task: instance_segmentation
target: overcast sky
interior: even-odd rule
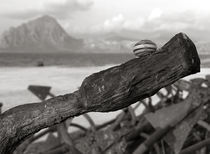
[[[115,33],[130,37],[145,36],[152,35],[157,38],[161,37],[164,38],[181,31],[185,32],[195,40],[198,41],[210,41],[210,0],[0,0],[0,33],[12,26],[16,26],[29,20],[45,14],[51,15],[57,18],[58,20],[67,31],[75,35],[98,35],[110,33]]]

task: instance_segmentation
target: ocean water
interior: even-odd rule
[[[44,67],[1,67],[0,72],[0,102],[4,102],[3,111],[8,109],[17,105],[27,103],[40,101],[32,94],[27,89],[29,85],[36,85],[51,86],[51,92],[56,95],[60,95],[76,91],[81,84],[84,78],[89,75],[95,72],[111,67],[112,66],[109,65],[101,67],[84,67],[74,68],[54,66]]]
[[[6,67],[4,66],[12,67],[16,66],[23,67],[30,67],[37,66],[40,62],[44,63],[45,66],[66,66],[73,67],[94,66],[102,66],[112,64],[116,64],[124,62],[130,59],[134,58],[134,56],[131,51],[123,54],[119,53],[114,53],[110,54],[106,53],[87,53],[89,54],[81,53],[31,53],[0,53],[0,67]]]
[[[104,52],[98,53],[87,53],[89,54],[81,53],[50,53],[52,54],[46,53],[1,53],[0,51],[0,67],[6,67],[4,66],[11,67],[30,67],[37,66],[40,62],[45,64],[43,65],[48,66],[67,66],[72,67],[97,66],[101,66],[113,64],[117,64],[125,62],[135,57],[130,50],[126,53],[102,53]],[[210,67],[210,55],[208,54],[201,54],[203,55],[199,55],[199,56],[201,60],[201,66],[205,68]]]

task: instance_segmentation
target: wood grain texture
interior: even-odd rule
[[[200,62],[195,45],[185,34],[181,33],[176,35],[157,52],[139,57],[131,60],[125,63],[91,75],[84,80],[79,90],[72,93],[53,98],[40,103],[27,104],[15,107],[3,113],[0,117],[0,154],[11,154],[17,146],[29,136],[44,128],[54,125],[63,121],[68,118],[80,115],[90,111],[105,112],[114,111],[126,107],[139,100],[143,99],[156,93],[159,89],[172,83],[183,77],[200,71]]]

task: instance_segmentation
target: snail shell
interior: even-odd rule
[[[149,53],[151,54],[152,53],[156,51],[157,49],[157,45],[153,42],[150,40],[142,40],[138,42],[134,45],[133,49],[133,53],[134,51],[135,56],[139,57],[143,55],[145,55]]]

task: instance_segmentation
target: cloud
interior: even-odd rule
[[[105,21],[103,27],[104,25],[104,30],[107,31],[112,31],[119,30],[119,28],[123,28],[121,26],[125,21],[125,19],[123,15],[121,14],[117,14],[119,15],[115,16],[111,19]]]
[[[59,2],[54,3],[50,2],[46,3],[43,4],[43,7],[34,9],[29,9],[24,11],[20,11],[4,14],[4,16],[14,19],[26,19],[31,18],[45,14],[51,15],[59,18],[60,19],[64,19],[69,18],[72,14],[73,13],[80,11],[85,11],[90,9],[93,4],[93,1],[91,0],[65,0],[65,1],[58,3]]]
[[[160,8],[156,8],[153,10],[152,11],[149,16],[148,19],[148,20],[152,21],[151,20],[157,19],[155,18],[160,18],[162,14],[162,10]]]
[[[210,23],[208,19],[208,16],[202,16],[202,17],[194,12],[190,11],[188,11],[177,13],[165,13],[161,10],[159,8],[155,8],[157,9],[152,10],[150,14],[147,17],[143,18],[139,17],[131,20],[131,19],[126,18],[123,14],[118,14],[110,19],[108,19],[102,24],[96,26],[92,28],[89,32],[94,33],[114,33],[122,36],[131,38],[131,37],[135,38],[142,37],[152,38],[158,40],[164,40],[168,39],[172,36],[171,35],[175,34],[179,32],[185,32],[190,35],[197,41],[201,40],[202,39],[210,39],[209,32]]]
[[[144,23],[145,22],[143,18],[138,18],[134,20],[130,20],[125,18],[123,14],[119,13],[111,18],[104,21],[104,23],[96,25],[92,27],[91,28],[88,32],[93,33],[106,33],[117,32],[115,33],[125,30],[134,30],[134,31],[139,29]]]
[[[48,11],[51,14],[59,17],[62,18],[68,17],[73,12],[80,11],[84,11],[89,10],[92,5],[93,5],[93,1],[89,0],[68,0],[64,3],[58,4],[48,4],[45,8],[47,13]]]

